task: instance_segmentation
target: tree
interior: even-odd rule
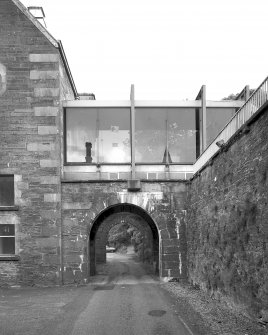
[[[226,97],[225,97],[221,100],[236,100],[240,93],[235,93],[237,94],[232,93],[230,94]],[[250,89],[249,92],[249,96],[251,96],[255,90],[256,89]]]
[[[123,216],[117,216],[113,219],[115,224],[110,230],[108,236],[108,245],[115,247],[118,251],[123,253],[127,251],[127,247],[132,245],[134,247],[134,251],[137,255],[140,260],[144,262],[152,262],[152,243],[147,231],[142,232],[134,226],[133,220],[137,220],[130,215],[122,217]]]

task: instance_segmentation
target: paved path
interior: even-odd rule
[[[29,288],[0,289],[0,335],[138,335],[193,335],[179,315],[183,306],[162,287],[157,277],[149,275],[139,263],[135,262],[131,256],[121,256],[117,254],[109,254],[107,265],[99,267],[101,273],[93,279],[89,285],[82,287]],[[199,331],[195,330],[195,335],[206,334]]]
[[[167,292],[161,289],[158,279],[147,274],[140,264],[136,262],[129,256],[123,256],[115,254],[109,256],[109,267],[108,276],[104,283],[99,283],[94,286],[94,294],[90,299],[86,308],[75,323],[72,335],[173,335],[188,335],[193,334],[176,313],[172,301]]]

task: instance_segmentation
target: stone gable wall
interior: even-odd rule
[[[15,203],[18,207],[18,211],[0,211],[0,223],[12,223],[15,219],[16,231],[16,253],[20,256],[18,261],[4,261],[0,259],[0,285],[25,284],[54,284],[59,282],[59,236],[60,214],[60,158],[60,130],[62,116],[60,105],[61,80],[60,75],[60,58],[58,50],[47,39],[17,7],[11,0],[1,0],[0,5],[0,145],[0,174],[15,174]]]

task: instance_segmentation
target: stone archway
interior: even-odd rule
[[[108,218],[104,219],[103,224],[99,228],[96,234],[95,242],[96,260],[97,263],[102,263],[106,262],[106,247],[110,230],[115,226],[121,223],[125,223],[135,228],[141,233],[143,242],[142,244],[143,248],[143,253],[142,261],[149,260],[152,265],[154,263],[153,250],[153,237],[151,229],[145,219],[138,215],[133,213],[122,212],[121,214],[117,213],[111,214]],[[148,254],[149,251],[150,257]],[[145,249],[145,255],[144,253]]]
[[[127,192],[127,183],[123,182],[81,183],[62,183],[62,207],[62,218],[64,233],[63,249],[64,257],[64,281],[67,273],[69,282],[79,275],[85,281],[94,272],[96,232],[100,226],[104,228],[103,221],[112,214],[126,212],[137,215],[144,218],[151,230],[157,245],[154,249],[156,253],[157,266],[159,270],[159,276],[164,279],[177,278],[183,280],[187,279],[187,261],[186,256],[187,252],[185,211],[186,187],[185,183],[164,182],[150,183],[143,182],[143,191],[137,192]]]
[[[112,205],[101,212],[95,219],[91,227],[89,235],[89,267],[91,276],[96,274],[96,261],[102,262],[106,262],[106,252],[105,247],[109,231],[114,224],[109,218],[117,214],[130,214],[140,219],[141,220],[136,220],[135,226],[146,235],[150,234],[152,242],[152,259],[156,273],[159,273],[159,235],[157,227],[154,221],[151,217],[145,210],[138,206],[132,204],[126,203],[122,203],[120,204]]]

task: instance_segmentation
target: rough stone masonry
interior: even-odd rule
[[[268,319],[268,202],[268,113],[266,109],[246,128],[239,134],[197,175],[193,179],[189,185],[188,192],[187,226],[188,262],[188,271],[189,281],[214,294],[232,302],[242,305],[251,312]]]
[[[8,208],[0,208],[0,224],[15,224],[15,257],[0,257],[0,285],[53,285],[63,283],[82,283],[89,278],[89,231],[99,217],[108,210],[127,202],[142,215],[146,212],[153,221],[159,236],[159,272],[162,277],[187,279],[192,283],[233,303],[243,304],[252,313],[267,315],[268,307],[267,224],[268,220],[267,199],[268,143],[267,139],[268,114],[266,109],[251,123],[249,132],[242,133],[231,141],[212,161],[189,182],[142,183],[141,192],[128,193],[126,182],[94,182],[68,183],[62,181],[63,153],[63,115],[62,100],[75,99],[77,93],[72,84],[59,44],[35,22],[17,0],[1,0],[0,8],[0,175],[14,175],[15,205]]]

